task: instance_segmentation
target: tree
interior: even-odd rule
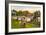
[[[34,14],[34,18],[39,17],[40,17],[40,11],[36,11]]]
[[[40,11],[36,11],[34,14],[35,23],[36,22],[38,22],[34,24],[39,24],[38,19],[39,16],[40,18]]]
[[[12,16],[15,16],[17,11],[13,9],[12,12]]]
[[[26,16],[28,16],[26,15],[30,13],[27,11],[23,11],[23,15]]]
[[[16,16],[21,16],[22,15],[22,11],[20,9],[17,13],[16,11]]]

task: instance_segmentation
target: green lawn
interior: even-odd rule
[[[34,21],[37,19],[35,19],[30,23],[26,23],[24,28],[33,28],[40,27],[40,24],[39,26],[40,22],[38,25],[38,22]],[[12,22],[11,27],[14,28],[22,28],[21,22],[20,24],[19,22],[21,21],[13,19],[12,18]]]
[[[12,22],[11,27],[14,28],[20,28],[19,25],[19,23],[20,21],[12,19]]]

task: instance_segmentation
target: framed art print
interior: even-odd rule
[[[10,1],[6,0],[5,3],[5,33],[8,34],[16,34],[27,33],[31,33],[44,32],[45,30],[45,3],[43,2],[32,2],[20,1]]]

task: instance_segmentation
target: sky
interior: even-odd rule
[[[24,11],[27,10],[31,13],[35,13],[33,12],[40,10],[40,7],[36,7],[30,6],[12,6],[12,11],[13,9],[18,11],[20,10]]]

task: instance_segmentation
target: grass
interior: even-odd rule
[[[24,28],[33,28],[40,27],[38,23],[39,22],[34,21],[37,19],[35,19],[30,23],[26,23]],[[18,23],[21,21],[13,19],[12,18],[12,22],[11,27],[14,28],[21,28],[23,26],[19,25],[22,23]]]
[[[11,26],[13,28],[19,28],[19,21],[18,20],[14,20],[13,18]]]

